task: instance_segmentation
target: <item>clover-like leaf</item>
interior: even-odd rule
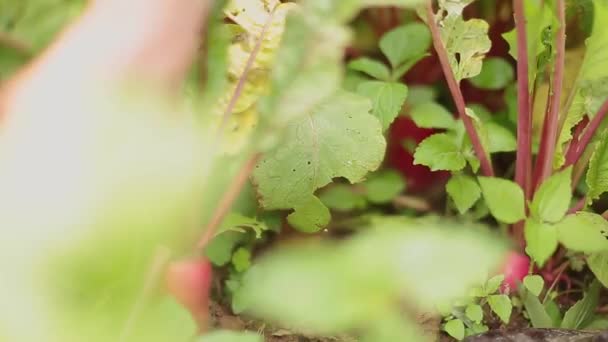
[[[456,121],[452,113],[451,113],[444,107],[434,102],[425,102],[417,105],[413,107],[410,113],[410,116],[417,126],[423,128],[429,128],[452,129],[456,126]]]
[[[572,168],[570,167],[553,175],[543,182],[534,196],[530,209],[533,215],[544,222],[554,223],[559,221],[565,216],[570,204],[572,196],[571,183]]]
[[[431,35],[425,24],[413,22],[396,28],[384,34],[379,43],[381,50],[395,69],[413,60],[418,60],[420,56],[425,55],[431,45]]]
[[[354,70],[362,72],[379,80],[388,81],[390,77],[390,72],[388,68],[382,63],[378,61],[365,57],[361,57],[352,61],[348,64],[348,68]]]
[[[528,219],[525,224],[525,228],[524,232],[526,243],[526,253],[540,266],[542,266],[556,250],[558,246],[558,234],[555,226],[532,219]]]

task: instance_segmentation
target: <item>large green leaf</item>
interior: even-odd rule
[[[525,215],[524,200],[523,190],[515,183],[509,180],[490,177],[478,177],[484,199],[492,215],[498,220],[505,223],[514,223],[524,219]]]
[[[286,140],[276,149],[264,155],[253,172],[253,182],[256,184],[260,203],[265,209],[290,209],[306,201],[315,191],[331,182],[333,178],[343,177],[354,183],[362,180],[367,173],[378,168],[383,158],[386,144],[379,121],[368,112],[371,108],[369,100],[354,94],[339,91],[328,101],[319,106],[307,116],[295,121],[288,126],[285,133]]]
[[[608,250],[608,222],[600,215],[588,212],[578,212],[578,213],[570,215],[556,225],[560,242],[570,249],[577,251],[589,253],[600,252]]]
[[[524,289],[520,292],[523,299],[523,303],[532,324],[533,328],[550,328],[554,327],[553,323],[553,319],[550,317],[545,308],[538,298],[527,290]]]
[[[552,223],[559,222],[566,214],[570,205],[572,196],[571,181],[572,168],[570,167],[553,175],[542,183],[540,187],[534,196],[530,209],[533,216],[542,221]]]
[[[388,128],[393,121],[399,114],[407,97],[408,92],[408,88],[401,83],[395,82],[367,81],[359,84],[357,91],[360,94],[369,98],[372,102],[372,114],[378,118],[381,122],[384,130],[388,129]]]
[[[426,223],[422,221],[387,221],[351,239],[338,244],[329,242],[287,247],[265,255],[246,274],[238,296],[246,305],[250,314],[296,328],[304,328],[312,332],[328,334],[342,333],[367,324],[399,307],[394,298],[399,297],[406,298],[429,309],[441,303],[447,304],[465,294],[469,286],[478,281],[481,274],[500,261],[504,247],[481,232],[450,226],[445,229],[437,228],[444,223]],[[285,306],[285,298],[290,298],[289,305]],[[477,267],[465,267],[474,263]]]
[[[590,203],[599,198],[601,194],[605,193],[608,189],[608,134],[605,133],[601,135],[598,143],[596,143],[595,151],[594,151],[589,163],[589,166],[586,177],[586,183],[588,187],[587,196],[588,202]]]
[[[606,85],[608,81],[608,50],[605,48],[608,43],[608,36],[605,29],[605,24],[608,19],[608,2],[603,0],[593,1],[594,9],[593,32],[586,42],[587,47],[574,90],[574,96],[570,108],[566,108],[567,112],[565,121],[558,140],[558,149],[556,156],[555,164],[560,166],[563,162],[563,145],[572,139],[572,130],[575,125],[582,120],[585,115],[593,116],[601,104],[608,96],[608,88]]]
[[[493,312],[497,314],[500,319],[506,324],[509,324],[510,318],[512,311],[512,304],[510,299],[508,295],[502,294],[496,295],[490,295],[488,298],[488,302]]]

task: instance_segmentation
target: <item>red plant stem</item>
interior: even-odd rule
[[[516,167],[515,174],[515,181],[524,191],[526,198],[531,198],[531,186],[530,181],[532,158],[532,117],[529,84],[528,48],[527,44],[526,23],[523,4],[524,0],[514,0],[513,3],[516,27],[518,55],[517,71],[518,101],[517,140]]]
[[[568,210],[568,214],[572,214],[582,210],[585,208],[586,202],[586,197],[583,197],[572,207]]]
[[[261,159],[261,154],[257,153],[248,159],[242,167],[221,199],[217,207],[207,225],[203,234],[196,244],[196,249],[200,251],[203,250],[215,235],[224,218],[229,212],[233,204],[237,198],[257,163]]]
[[[574,157],[574,156],[577,151],[580,140],[582,135],[588,126],[589,122],[587,115],[574,127],[573,137],[569,146],[567,150],[565,160],[569,160]],[[569,166],[566,162],[562,169]]]
[[[427,1],[427,21],[432,35],[434,47],[436,51],[445,77],[451,94],[457,109],[460,118],[463,122],[467,133],[472,143],[474,151],[480,161],[481,171],[484,176],[493,177],[494,175],[492,164],[485,151],[478,134],[473,124],[472,120],[466,113],[466,108],[464,99],[458,83],[456,80],[450,65],[446,49],[442,42],[439,28],[435,21],[434,13],[431,1]]]
[[[556,47],[557,51],[556,58],[556,63],[551,90],[552,91],[551,100],[548,114],[545,118],[543,128],[543,133],[537,161],[535,177],[534,189],[538,188],[543,181],[551,175],[553,168],[553,160],[556,147],[559,123],[559,116],[561,97],[564,78],[565,62],[566,29],[565,10],[565,0],[557,0],[557,6],[558,18],[560,26],[557,35]]]
[[[584,132],[579,141],[573,142],[573,147],[570,148],[573,149],[573,153],[566,156],[566,167],[574,164],[578,162],[593,137],[597,131],[601,123],[605,117],[608,113],[608,98],[603,104]]]

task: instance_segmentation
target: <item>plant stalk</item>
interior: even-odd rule
[[[596,115],[590,122],[579,140],[575,142],[573,141],[572,153],[569,153],[566,157],[566,167],[574,164],[578,162],[588,146],[603,120],[608,113],[608,98],[603,104]]]
[[[208,223],[202,236],[198,241],[196,247],[199,251],[205,248],[207,245],[215,235],[219,226],[225,217],[229,212],[231,208],[249,177],[255,166],[261,157],[261,154],[257,153],[248,159],[244,165],[243,165],[220,201],[216,209]]]
[[[491,177],[495,176],[491,161],[482,144],[478,134],[473,124],[472,120],[466,113],[466,107],[464,99],[458,83],[451,68],[448,57],[447,51],[441,39],[441,33],[435,19],[434,11],[430,0],[426,3],[427,17],[427,23],[432,34],[433,44],[436,51],[447,83],[460,118],[463,122],[467,133],[472,143],[476,155],[480,161],[481,171],[484,176]]]
[[[513,2],[515,23],[516,27],[518,53],[517,72],[518,119],[517,122],[517,143],[516,164],[515,181],[524,191],[526,198],[531,198],[531,183],[530,179],[532,159],[532,117],[530,97],[529,82],[528,48],[527,43],[526,23],[524,9],[523,0],[514,0]]]
[[[549,104],[549,111],[544,121],[542,138],[535,170],[535,176],[534,189],[538,188],[542,183],[546,179],[552,174],[554,154],[556,149],[559,121],[560,105],[563,86],[565,66],[566,25],[565,0],[557,0],[557,12],[560,27],[557,33],[556,48],[557,51],[555,69],[552,82],[551,91],[551,100]]]

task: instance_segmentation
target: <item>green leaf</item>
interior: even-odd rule
[[[483,196],[492,215],[498,220],[505,223],[515,223],[525,218],[524,197],[523,190],[515,183],[509,180],[489,177],[479,177],[479,182]]]
[[[342,211],[347,211],[363,209],[368,205],[364,196],[364,195],[353,190],[351,186],[340,184],[336,184],[323,191],[319,197],[323,204],[333,210]]]
[[[561,310],[559,306],[555,301],[556,300],[547,299],[545,303],[544,302],[544,307],[546,312],[551,319],[554,327],[559,327],[561,323],[562,319],[562,315]]]
[[[583,328],[587,330],[597,331],[601,331],[608,330],[608,319],[599,316],[594,318],[592,321]]]
[[[463,174],[456,174],[451,177],[446,186],[446,190],[447,192],[453,200],[460,214],[464,214],[478,201],[481,196],[481,191],[479,186],[473,177]]]
[[[377,79],[384,81],[388,81],[390,78],[390,72],[388,68],[382,63],[372,59],[365,57],[355,59],[348,64],[348,68],[354,70],[362,72],[367,74]]]
[[[470,81],[476,88],[494,90],[503,89],[513,81],[514,77],[514,73],[512,65],[502,58],[496,57],[488,58],[484,61],[480,74],[470,79]]]
[[[436,89],[430,86],[426,85],[412,85],[407,88],[409,89],[408,93],[408,97],[406,101],[412,108],[422,104],[430,102],[434,102],[437,98],[438,94]]]
[[[528,63],[529,69],[528,74],[530,86],[533,86],[537,75],[539,58],[545,49],[545,46],[541,38],[543,32],[547,27],[551,26],[555,17],[549,4],[543,4],[543,2],[538,0],[532,0],[528,1],[524,1],[524,12],[526,19],[526,35],[527,39]],[[516,30],[514,29],[502,35],[508,43],[510,48],[509,54],[515,59],[517,59],[517,41]]]
[[[407,97],[408,91],[408,87],[400,83],[394,82],[368,81],[359,84],[357,91],[357,93],[367,97],[372,100],[372,114],[378,118],[382,124],[384,130],[388,129],[388,128],[395,118],[399,115]]]
[[[223,331],[214,331],[203,336],[197,339],[197,342],[263,342],[263,338],[262,336],[252,332]]]
[[[454,136],[444,133],[438,133],[427,138],[417,146],[414,156],[414,165],[424,165],[428,167],[433,171],[443,170],[454,171],[462,170],[466,165],[466,161]]]
[[[544,287],[544,280],[541,276],[537,275],[528,275],[523,279],[523,283],[526,288],[529,292],[535,296],[539,296],[542,291]]]
[[[465,327],[463,322],[459,319],[454,319],[445,323],[443,330],[455,339],[460,341],[464,339],[465,335]]]
[[[489,279],[484,286],[483,290],[486,297],[487,296],[496,293],[499,289],[504,280],[504,276],[503,274],[499,274]]]
[[[411,119],[415,122],[418,127],[425,128],[454,129],[456,121],[453,115],[444,107],[434,102],[425,102],[417,105],[413,107],[410,113]]]
[[[571,183],[572,167],[568,168],[553,175],[542,183],[535,195],[531,204],[530,209],[533,216],[544,222],[554,223],[560,221],[566,214],[570,205],[572,197]]]
[[[309,233],[319,232],[329,224],[331,217],[329,210],[317,197],[311,196],[309,199],[295,206],[295,212],[294,212],[287,216],[287,220],[290,225],[299,231]]]
[[[232,253],[235,247],[246,238],[246,235],[242,233],[234,231],[230,231],[219,235],[212,239],[205,250],[205,254],[215,266],[223,266],[231,261]]]
[[[441,38],[447,51],[451,68],[457,81],[476,76],[481,72],[483,59],[490,50],[491,46],[491,42],[488,36],[488,31],[489,27],[488,23],[480,19],[472,19],[465,21],[462,17],[462,10],[472,1],[441,1],[440,4],[441,9],[437,18],[441,33]]]
[[[466,307],[465,312],[465,314],[468,318],[474,322],[479,323],[483,320],[483,311],[480,305],[476,304],[470,304]]]
[[[512,152],[516,150],[517,144],[515,135],[512,131],[497,123],[493,122],[488,122],[483,124],[487,133],[487,148],[489,153],[506,152]]]
[[[401,175],[397,172],[393,170],[386,170],[375,173],[372,173],[363,184],[365,188],[367,197],[370,202],[378,204],[388,203],[398,195],[406,188],[406,184]]]
[[[220,226],[216,235],[217,236],[226,232],[233,231],[245,233],[247,228],[251,230],[255,233],[256,238],[261,238],[263,232],[269,230],[268,226],[263,222],[258,221],[257,219],[248,217],[237,213],[231,212],[225,217]]]
[[[578,213],[570,215],[556,225],[559,241],[571,250],[589,253],[600,252],[608,250],[608,242],[607,238],[608,232],[608,222],[600,215],[594,213],[584,212],[578,212]]]
[[[596,277],[604,286],[604,287],[608,287],[608,251],[603,251],[605,252],[594,253],[590,255],[587,259],[587,264],[593,273]]]
[[[508,296],[503,294],[498,295],[492,295],[488,297],[488,303],[493,312],[497,314],[500,319],[506,324],[510,323],[509,322],[512,311],[512,304]]]
[[[368,172],[378,168],[383,159],[386,145],[380,124],[376,118],[369,114],[371,107],[368,100],[357,95],[344,92],[339,92],[309,115],[289,125],[285,134],[287,139],[275,150],[264,155],[253,172],[253,181],[256,186],[260,203],[266,210],[279,209],[289,209],[309,199],[315,190],[325,186],[334,178],[343,177],[354,183],[361,181]]]
[[[523,298],[523,303],[531,323],[534,328],[550,328],[554,327],[553,320],[549,315],[537,296],[524,289],[521,294]]]
[[[328,99],[338,90],[342,82],[343,66],[343,49],[348,44],[349,34],[345,27],[326,16],[320,16],[311,10],[292,11],[287,20],[284,34],[281,38],[281,44],[275,59],[281,62],[273,64],[271,79],[271,86],[266,97],[262,99],[259,108],[261,113],[260,128],[268,128],[269,132],[274,134],[283,132],[283,128],[294,120],[310,115],[319,104]]]
[[[432,41],[430,32],[425,24],[413,22],[396,28],[384,34],[379,43],[381,50],[395,69],[413,60],[417,60],[419,56],[423,55],[429,50]]]
[[[479,230],[461,229],[452,223],[407,219],[382,220],[351,238],[337,243],[333,241],[319,241],[313,244],[287,246],[264,254],[245,274],[239,296],[247,312],[265,320],[272,321],[295,328],[305,328],[312,333],[335,334],[352,330],[376,319],[395,307],[394,298],[405,298],[424,309],[431,309],[436,305],[452,303],[455,299],[464,297],[469,287],[478,281],[480,273],[498,266],[503,259],[506,246]],[[289,298],[289,305],[285,306],[285,298]],[[465,267],[473,263],[477,267]],[[447,283],[440,279],[451,279]]]
[[[599,199],[600,195],[608,191],[608,135],[605,131],[601,136],[597,144],[589,163],[589,166],[586,177],[586,183],[589,188],[586,195],[589,203],[593,202],[594,200]]]
[[[594,317],[596,308],[598,304],[601,285],[596,279],[585,294],[583,298],[572,306],[565,314],[560,327],[566,329],[581,329],[591,322]]]
[[[251,253],[248,249],[241,247],[236,250],[232,256],[232,264],[237,272],[243,272],[247,270],[251,265]]]
[[[608,76],[608,54],[605,47],[608,42],[608,36],[605,32],[605,23],[608,19],[608,3],[604,1],[593,1],[593,27],[591,36],[586,40],[586,52],[581,66],[579,72],[574,90],[574,96],[570,108],[566,108],[567,112],[566,118],[558,140],[559,153],[556,157],[556,163],[559,167],[563,162],[563,146],[572,139],[572,129],[587,115],[593,117],[599,107],[598,105],[605,100],[608,95],[608,87],[606,87]]]
[[[526,242],[526,253],[540,266],[542,266],[556,250],[558,246],[558,233],[555,226],[545,223],[543,223],[531,218],[526,221],[524,233]]]
[[[488,331],[489,331],[489,327],[483,324],[479,324],[475,323],[471,325],[472,326],[466,328],[465,333],[466,337],[484,333]]]

